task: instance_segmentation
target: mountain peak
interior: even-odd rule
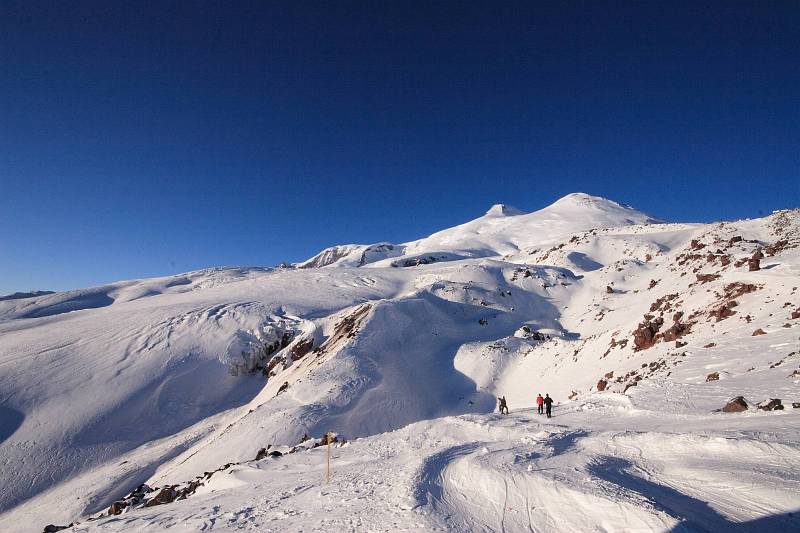
[[[599,196],[593,196],[589,194],[581,192],[574,192],[576,193],[571,193],[564,196],[551,205],[562,205],[569,204],[583,206],[611,205],[619,206],[620,204]]]
[[[504,204],[494,204],[486,213],[487,216],[514,216],[518,215],[527,214],[525,212],[514,207]]]

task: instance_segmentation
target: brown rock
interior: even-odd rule
[[[692,250],[699,250],[705,248],[705,244],[701,243],[697,240],[693,239],[690,244]]]
[[[713,372],[709,374],[708,373],[706,380],[706,382],[715,381],[719,380],[720,376],[718,372]]]
[[[607,381],[606,381],[602,379],[598,381],[596,386],[598,391],[603,391],[606,389],[607,385]]]
[[[652,320],[646,318],[644,322],[640,323],[637,329],[633,333],[634,351],[638,351],[650,348],[657,342],[657,333],[663,324],[663,317],[659,317]]]
[[[725,299],[732,300],[749,293],[754,292],[761,288],[757,285],[739,282],[736,282],[725,285],[724,290],[724,295]]]
[[[720,275],[716,274],[696,274],[697,281],[702,284],[710,282],[720,278]]]
[[[709,317],[715,317],[717,322],[718,322],[736,314],[736,312],[732,309],[739,304],[735,300],[731,300],[724,303],[716,309],[712,309],[709,313]]]
[[[611,294],[615,293],[614,292],[614,290],[610,285],[606,287],[606,293]]]
[[[125,501],[120,500],[112,503],[108,510],[108,514],[109,516],[121,514],[128,505]]]
[[[174,501],[177,495],[176,491],[171,487],[164,487],[158,494],[149,500],[145,503],[144,507],[150,507],[170,503]]]
[[[762,402],[758,405],[758,409],[764,411],[783,410],[784,408],[780,399],[770,399]]]
[[[751,336],[756,336],[765,335],[766,333],[763,329],[759,328],[753,332]]]
[[[604,376],[605,379],[609,379],[613,378],[615,372],[611,371],[607,373]]]
[[[722,409],[722,412],[742,412],[748,410],[748,404],[742,396],[737,396],[729,401]]]
[[[314,341],[313,339],[306,339],[298,342],[292,347],[291,351],[291,357],[294,362],[300,359],[310,352],[313,349]]]
[[[749,271],[756,271],[760,270],[760,260],[764,257],[760,250],[756,250],[753,255],[748,261]]]
[[[800,318],[800,306],[799,308],[791,313],[791,319],[796,319]]]
[[[687,324],[676,322],[669,328],[663,332],[662,337],[665,342],[671,342],[676,340],[681,337],[690,333],[691,329],[691,324]]]
[[[716,346],[716,344],[712,342],[704,346],[704,348],[711,348]]]

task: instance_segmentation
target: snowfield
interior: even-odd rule
[[[800,210],[781,211],[760,219],[709,224],[666,223],[611,201],[576,192],[533,214],[498,204],[480,218],[410,243],[334,246],[301,263],[273,268],[219,268],[54,294],[38,293],[0,300],[0,531],[40,531],[50,523],[70,531],[434,531],[800,531]],[[556,401],[553,419],[536,414],[535,395],[549,393]],[[331,484],[325,478],[328,446],[319,439],[333,430]],[[497,396],[507,397],[511,415],[496,414]]]

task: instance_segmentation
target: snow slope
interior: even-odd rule
[[[217,269],[0,302],[0,458],[4,470],[0,504],[0,531],[38,531],[47,523],[81,522],[74,530],[309,530],[334,527],[357,530],[619,531],[752,529],[784,531],[800,524],[800,473],[796,402],[800,402],[800,210],[783,211],[761,219],[713,224],[665,224],[614,202],[577,193],[529,215],[502,205],[473,221],[407,244],[334,247],[293,268]],[[90,521],[142,483],[159,487],[186,482],[229,463],[187,499]],[[268,445],[290,445],[331,430],[354,441],[335,450],[336,484],[323,486],[321,448],[254,461],[257,450]],[[537,391],[557,399],[556,419],[542,419],[531,410]],[[741,394],[751,407],[746,413],[714,412]],[[754,403],[781,397],[785,411],[755,411]],[[500,394],[507,397],[513,416],[491,415]],[[764,256],[752,272],[748,262],[757,249]]]

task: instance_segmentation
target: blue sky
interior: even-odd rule
[[[0,10],[0,293],[32,289],[65,289],[220,265],[267,265],[303,259],[335,243],[411,240],[481,215],[491,204],[502,202],[533,211],[572,191],[584,191],[626,203],[664,219],[698,221],[751,217],[800,204],[800,12],[797,2],[522,2],[336,2],[136,2],[5,2]]]

